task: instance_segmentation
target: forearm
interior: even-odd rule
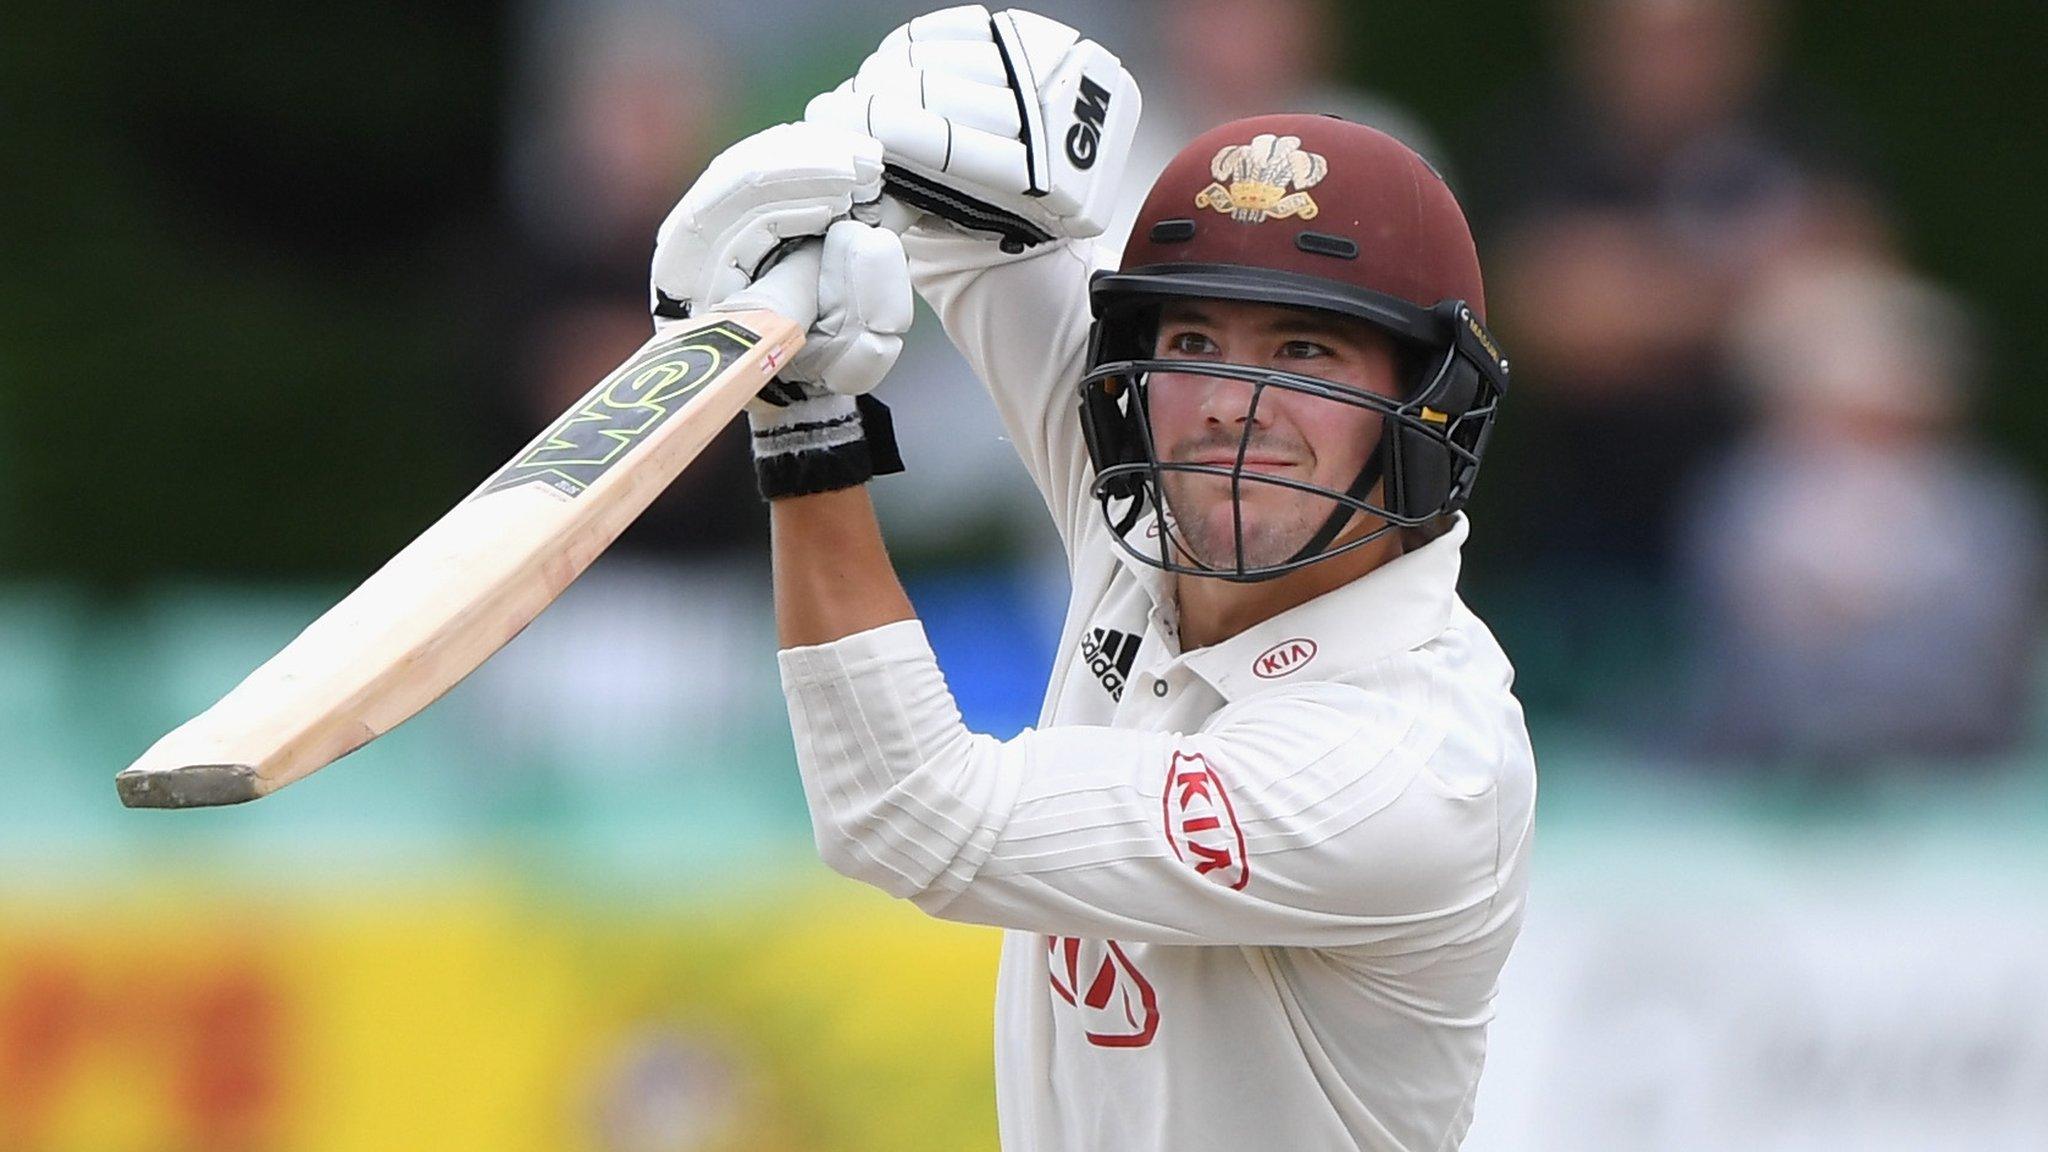
[[[779,644],[783,649],[822,644],[897,621],[914,619],[914,611],[889,559],[866,487],[853,487],[819,494],[776,500],[770,503],[774,590]]]
[[[996,776],[972,771],[974,745],[994,742],[968,732],[889,560],[865,488],[857,487],[770,502],[782,676],[801,774],[820,856],[834,869],[902,898],[922,895],[953,873],[953,889],[977,868],[992,834],[975,835],[991,807],[1001,803]]]

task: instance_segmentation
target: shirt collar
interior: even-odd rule
[[[1124,535],[1122,543],[1112,537],[1110,547],[1118,561],[1146,593],[1152,604],[1151,619],[1167,634],[1177,636],[1178,610],[1174,595],[1172,574],[1145,562],[1132,554],[1125,544],[1142,549],[1155,549],[1160,545],[1157,511],[1149,511]]]
[[[1300,676],[1318,680],[1337,679],[1396,653],[1420,647],[1445,631],[1455,607],[1462,545],[1470,530],[1465,514],[1459,512],[1448,532],[1417,549],[1403,554],[1352,581],[1219,642],[1185,655],[1184,664],[1230,701]]]

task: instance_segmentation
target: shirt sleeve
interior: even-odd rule
[[[1088,461],[1080,427],[1076,386],[1085,367],[1092,317],[1088,303],[1088,283],[1095,252],[1093,243],[1068,241],[1037,246],[1019,254],[1004,253],[996,243],[942,225],[922,224],[903,236],[913,283],[938,317],[947,334],[989,390],[1006,429],[1047,504],[1063,539],[1071,545],[1078,525],[1089,512]]]
[[[1483,771],[1438,775],[1430,765],[1445,736],[1429,705],[1427,676],[1380,690],[1326,682],[1276,689],[1225,708],[1202,732],[1177,734],[1081,726],[1051,726],[1003,742],[965,729],[918,621],[904,621],[819,646],[784,650],[780,661],[819,852],[832,867],[944,918],[1044,933],[1149,942],[1364,948],[1398,954],[1479,931],[1494,915],[1501,857],[1496,793]]]

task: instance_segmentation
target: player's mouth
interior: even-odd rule
[[[1298,466],[1300,462],[1288,457],[1251,454],[1244,458],[1242,466],[1245,471],[1272,474],[1277,474]],[[1225,454],[1200,454],[1187,458],[1183,462],[1189,464],[1228,469],[1238,466],[1238,456],[1234,452]]]

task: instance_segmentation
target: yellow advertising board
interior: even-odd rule
[[[8,1152],[390,1152],[395,1149],[496,1152],[685,1152],[995,1148],[989,1033],[997,933],[943,924],[849,883],[817,882],[732,905],[580,908],[570,901],[484,885],[429,893],[344,892],[194,902],[190,892],[137,904],[18,899],[0,907],[0,1148]]]

